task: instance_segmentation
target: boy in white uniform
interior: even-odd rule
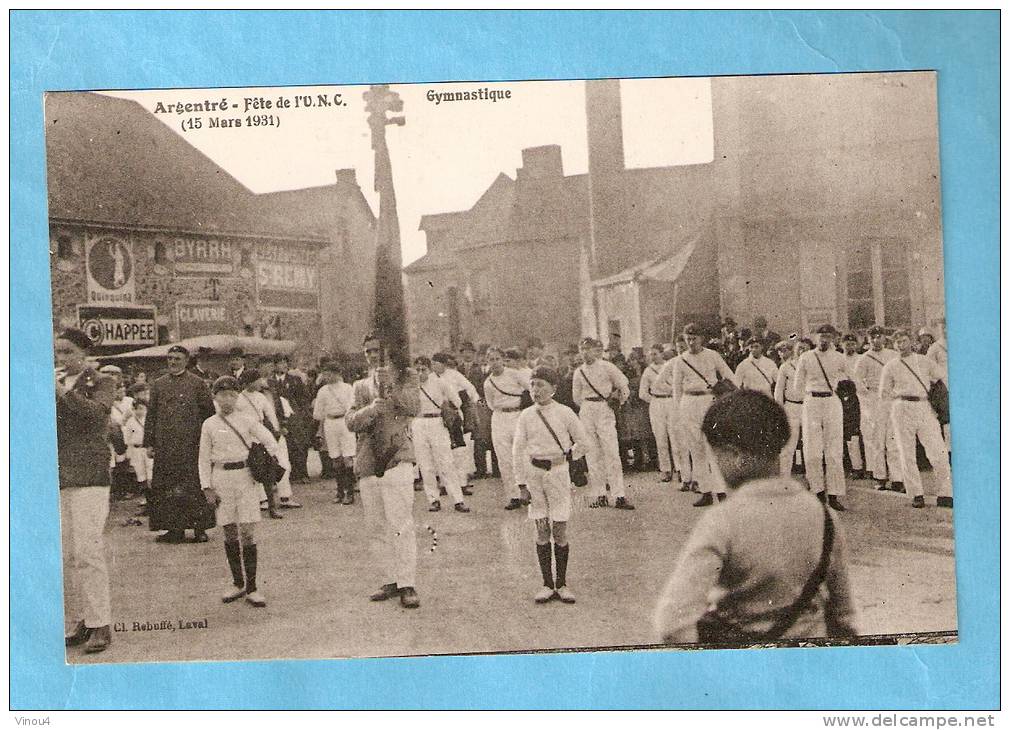
[[[673,458],[673,445],[674,439],[670,431],[671,422],[668,416],[668,406],[672,397],[669,384],[660,382],[659,377],[664,365],[662,345],[653,345],[649,352],[650,363],[642,373],[639,388],[639,398],[649,404],[649,412],[650,422],[656,443],[661,482],[672,482],[675,464]]]
[[[336,474],[337,490],[334,502],[350,506],[354,501],[353,459],[356,451],[356,436],[347,428],[346,415],[354,405],[354,388],[344,381],[343,374],[337,364],[330,361],[324,366],[322,374],[324,381],[315,398],[313,409],[313,419],[321,423],[325,443]]]
[[[424,489],[429,501],[429,511],[435,512],[441,509],[439,489],[436,474],[454,502],[455,511],[463,513],[471,512],[464,501],[461,489],[462,483],[452,456],[450,437],[442,418],[442,409],[447,402],[457,410],[460,406],[458,394],[431,371],[431,360],[423,356],[414,359],[414,365],[419,379],[420,411],[411,424],[411,430],[417,464],[421,473]]]
[[[134,399],[132,406],[132,411],[122,426],[123,437],[127,447],[127,456],[134,471],[139,492],[146,496],[153,468],[153,459],[147,456],[147,451],[143,446],[144,430],[147,408],[147,401],[140,399]]]
[[[518,472],[513,462],[513,440],[519,414],[522,391],[529,387],[528,383],[524,384],[519,373],[515,370],[504,366],[504,353],[498,348],[488,348],[486,355],[490,372],[484,382],[484,398],[487,405],[491,410],[492,442],[501,474],[501,481],[509,500],[504,509],[513,510],[529,503],[523,495],[518,483]]]
[[[249,448],[253,442],[259,442],[274,456],[279,455],[278,443],[266,427],[254,417],[236,411],[236,402],[239,396],[239,383],[233,376],[222,376],[213,383],[212,390],[218,413],[206,420],[202,426],[198,462],[201,487],[209,504],[216,506],[217,524],[223,527],[225,552],[233,580],[233,588],[223,595],[222,602],[229,603],[245,596],[247,602],[256,607],[264,607],[267,601],[257,590],[258,547],[255,541],[254,524],[260,521],[259,491],[247,464]]]
[[[890,403],[882,402],[879,395],[880,379],[884,366],[899,356],[896,352],[883,346],[884,332],[883,327],[875,326],[869,329],[870,349],[858,356],[853,374],[860,403],[860,419],[866,458],[866,467],[877,484],[878,489],[886,489],[889,478],[891,491],[904,492],[902,464],[890,417]]]
[[[472,383],[461,373],[456,368],[456,362],[453,356],[443,351],[432,356],[432,370],[449,388],[458,394],[462,404],[463,396],[461,394],[465,393],[470,405],[475,405],[480,399],[478,392]],[[472,495],[472,487],[470,479],[476,468],[473,457],[473,445],[472,434],[468,431],[464,431],[464,445],[452,448],[452,453],[459,477],[464,483],[462,490],[464,496]]]
[[[787,340],[780,341],[776,347],[782,362],[777,375],[774,398],[784,408],[790,427],[789,435],[780,457],[780,473],[786,476],[791,474],[800,433],[802,417],[803,391],[797,387],[796,374],[797,361],[802,354],[812,348],[812,343],[804,338],[793,343]]]
[[[244,367],[241,375],[237,379],[239,385],[242,389],[236,400],[235,408],[236,412],[244,414],[257,421],[271,432],[271,435],[280,433],[279,423],[271,400],[260,391],[266,381],[256,368]],[[276,509],[275,497],[277,492],[276,488],[267,491],[263,484],[259,484],[260,509],[268,510],[269,516],[274,519],[283,519]]]
[[[772,360],[764,355],[764,341],[752,337],[746,343],[751,353],[737,367],[735,374],[740,387],[761,392],[769,396],[773,395],[778,372],[778,368]]]
[[[527,515],[536,523],[536,550],[544,584],[533,600],[541,604],[557,598],[566,603],[574,603],[576,598],[566,584],[566,574],[570,548],[566,532],[571,513],[571,486],[568,467],[568,458],[580,458],[585,452],[586,436],[579,419],[571,409],[553,400],[558,378],[556,371],[541,366],[532,372],[531,385],[535,403],[520,413],[513,443],[513,457],[516,463],[523,462],[530,465],[530,481],[528,485],[531,497]],[[551,540],[553,536],[554,567],[551,562]]]
[[[891,418],[901,456],[906,486],[913,499],[912,507],[924,508],[923,488],[916,458],[916,437],[921,442],[936,476],[938,496],[935,503],[939,507],[953,508],[951,476],[947,450],[937,417],[928,399],[928,393],[933,382],[943,379],[946,375],[937,363],[926,356],[912,352],[912,340],[908,332],[899,330],[893,337],[899,355],[884,366],[880,378],[879,394],[882,401],[890,404]]]

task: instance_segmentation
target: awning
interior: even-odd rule
[[[169,348],[178,345],[184,347],[193,355],[202,347],[208,350],[209,354],[226,355],[234,348],[241,348],[246,355],[264,356],[268,355],[289,354],[297,348],[297,342],[290,340],[271,340],[255,337],[216,334],[194,337],[172,343],[145,348],[115,355],[101,356],[100,360],[151,359],[167,357]]]

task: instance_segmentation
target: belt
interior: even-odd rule
[[[650,397],[658,399],[670,398],[673,396],[669,395],[665,395],[653,394]]]
[[[831,392],[809,392],[808,395],[815,398],[826,398],[831,397],[835,394]]]
[[[552,467],[558,466],[567,462],[565,456],[552,456],[550,457],[531,457],[531,462],[535,459],[541,461],[549,461]]]
[[[241,469],[246,468],[247,465],[245,461],[239,461],[235,462],[226,462],[217,464],[219,467],[225,470],[237,470]]]
[[[908,396],[900,395],[895,397],[903,401],[916,402],[923,401],[924,398],[916,396]]]
[[[325,417],[328,419],[335,419],[344,418],[346,414],[342,413],[342,414],[336,415],[332,415]]]
[[[505,407],[503,408],[499,408],[494,410],[493,412],[498,413],[511,413],[518,412],[522,409],[518,407]]]
[[[709,395],[712,393],[708,390],[688,390],[683,392],[684,395],[697,396]]]
[[[591,397],[587,397],[583,399],[586,401],[599,402],[603,402],[606,400],[603,398],[595,396]]]
[[[803,401],[798,401],[787,399],[786,397],[785,402],[792,404],[798,404],[802,405]]]
[[[419,414],[418,418],[441,418],[442,414],[440,413],[428,413],[424,414]]]

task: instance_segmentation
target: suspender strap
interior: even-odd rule
[[[488,380],[495,389],[503,395],[513,397],[522,398],[521,394],[516,394],[510,393],[501,389],[495,382],[489,374]]]
[[[821,370],[822,374],[829,389],[829,390],[834,391],[835,387],[831,382],[824,368],[822,363],[819,358],[815,351],[814,356]]]
[[[422,386],[419,386],[420,390],[435,407],[441,409],[442,406],[433,399]]]
[[[220,417],[236,435],[247,449],[248,450],[250,448],[248,443],[238,430],[231,424],[225,416],[219,414]]]
[[[866,356],[869,360],[870,359],[882,367],[885,365],[881,361],[874,357],[868,352],[867,351]]]
[[[772,382],[760,367],[756,363],[753,359],[750,360],[751,364],[762,376],[770,387],[774,388],[774,384]]]
[[[702,379],[705,384],[707,388],[711,389],[712,385],[708,382],[704,375],[688,361],[686,357],[682,357],[682,361],[689,367]]]
[[[566,457],[568,456],[569,452],[564,449],[558,436],[545,417],[540,409],[536,408],[536,412],[552,437],[553,437],[559,448]]]
[[[599,396],[601,399],[606,400],[606,398],[593,384],[590,380],[582,367],[580,367],[579,372],[582,376],[585,381],[598,397]]]
[[[923,382],[919,376],[910,366],[907,362],[901,359],[902,364],[911,372],[920,385],[924,390],[928,396],[930,391]]]

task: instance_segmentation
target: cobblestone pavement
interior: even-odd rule
[[[647,645],[653,642],[650,619],[657,595],[673,567],[679,549],[702,510],[690,506],[695,497],[660,483],[656,473],[628,474],[628,493],[638,510],[588,509],[584,490],[577,490],[569,534],[572,548],[568,582],[579,602],[535,605],[531,598],[540,585],[532,525],[522,509],[507,513],[498,480],[476,481],[471,514],[429,513],[422,494],[416,494],[419,610],[405,610],[395,601],[372,603],[366,598],[380,583],[370,566],[361,502],[349,507],[331,504],[333,483],[321,480],[294,486],[304,509],[284,511],[285,520],[264,520],[258,527],[260,587],[269,604],[261,610],[240,602],[224,606],[218,597],[231,584],[219,529],[212,530],[209,544],[158,545],[145,527],[126,524],[138,505],[132,501],[115,503],[107,528],[115,632],[110,649],[99,655],[86,655],[76,648],[68,650],[69,662],[134,662],[419,655]],[[854,588],[866,635],[956,630],[952,512],[934,507],[913,511],[906,496],[871,491],[872,481],[851,482],[842,521],[849,545]],[[206,627],[180,629],[180,621]],[[174,628],[142,630],[163,623]],[[431,529],[438,535],[432,550]],[[928,495],[930,475],[924,474]]]

